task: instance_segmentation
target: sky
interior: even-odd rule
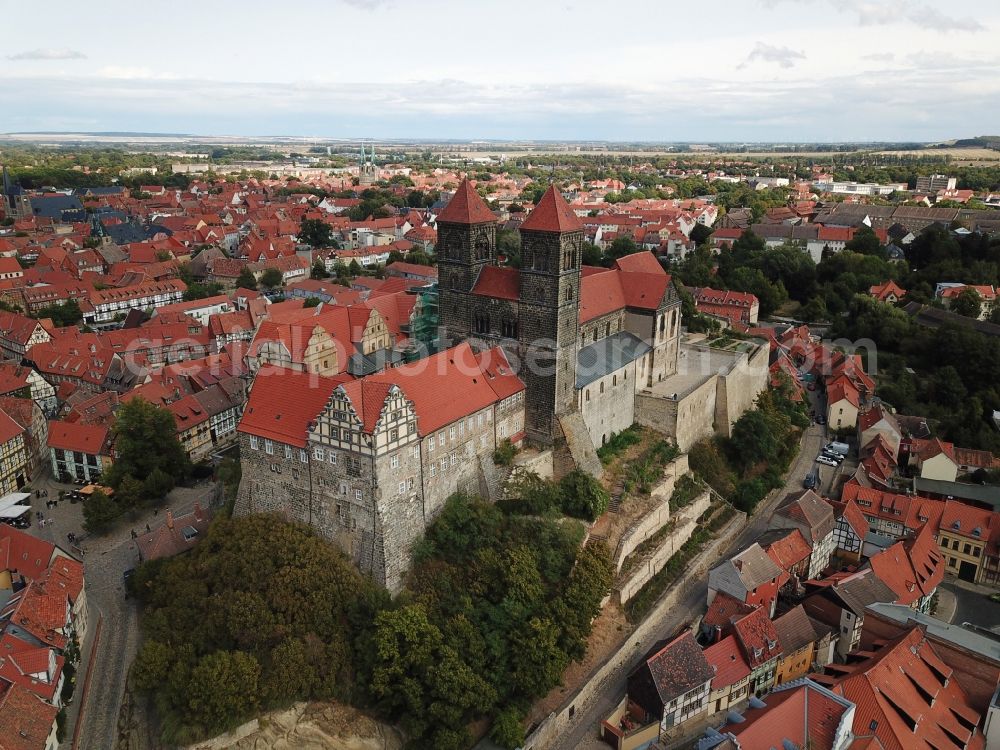
[[[1000,128],[1000,2],[915,0],[685,0],[300,0],[294,4],[259,0],[158,3],[0,0],[3,47],[0,51],[0,132],[124,131],[213,135],[278,135],[344,138],[661,141],[935,141],[994,133]]]

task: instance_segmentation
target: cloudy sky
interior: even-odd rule
[[[263,0],[144,3],[104,0],[96,6],[61,0],[15,3],[4,0],[4,49],[0,56],[0,131],[127,131],[257,135],[310,135],[331,137],[739,141],[934,140],[990,134],[1000,128],[1000,2],[918,0],[332,0],[285,3]]]

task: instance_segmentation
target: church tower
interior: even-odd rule
[[[579,318],[579,300],[583,239],[583,225],[556,188],[552,185],[520,227],[522,250],[519,296],[519,336],[522,354],[520,375],[527,385],[526,428],[529,437],[540,443],[550,443],[560,432],[557,418],[574,410]]]
[[[441,340],[444,345],[452,345],[469,337],[471,313],[469,295],[483,267],[496,264],[496,217],[466,178],[461,183],[453,197],[437,217],[437,240],[436,247],[438,274]]]

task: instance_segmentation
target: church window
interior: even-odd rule
[[[501,324],[501,335],[506,338],[517,338],[518,332],[518,326],[516,321],[506,317]]]
[[[489,258],[490,255],[489,240],[484,234],[477,239],[475,247],[475,256],[476,260],[485,260]]]
[[[490,331],[490,325],[489,316],[484,314],[476,314],[474,320],[475,332],[481,334],[488,334]]]
[[[599,392],[602,394],[605,392],[605,385],[603,381],[600,384]]]
[[[536,295],[538,300],[540,301],[544,301],[545,299],[546,294],[545,293],[545,289],[540,287],[537,291]]]
[[[613,375],[612,384],[613,387],[617,386],[617,375]]]
[[[659,330],[662,334],[665,330],[666,315],[660,316],[659,321]]]
[[[572,286],[570,286],[566,288],[566,300],[568,301],[572,301],[573,299],[573,290]]]
[[[589,402],[590,400],[590,393],[588,388],[586,391],[585,389],[585,401]]]
[[[605,336],[610,336],[611,332],[611,324],[612,323],[608,322],[605,327]]]

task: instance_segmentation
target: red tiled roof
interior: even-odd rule
[[[859,394],[856,388],[845,378],[839,379],[828,389],[828,404],[833,405],[843,400],[846,400],[857,409],[860,404]]]
[[[0,749],[5,750],[39,750],[44,747],[58,712],[55,706],[47,703],[19,685],[10,686],[0,697]]]
[[[637,252],[617,259],[613,265],[614,269],[632,273],[637,272],[655,274],[663,276],[667,275],[660,263],[651,252],[646,251],[644,252]]]
[[[56,421],[50,421],[48,429],[48,447],[53,448],[75,451],[91,455],[103,455],[106,445],[109,431],[106,426]]]
[[[595,319],[626,306],[625,294],[620,277],[620,272],[604,269],[591,270],[585,267],[580,283],[580,293],[579,322],[583,323]]]
[[[7,524],[0,524],[0,570],[16,571],[28,579],[33,580],[40,577],[48,567],[55,549],[53,544],[16,529]]]
[[[566,232],[583,230],[583,224],[566,202],[554,185],[550,185],[538,203],[520,227],[520,231]]]
[[[764,608],[756,608],[754,611],[742,617],[734,623],[735,634],[743,648],[748,662],[753,668],[781,655],[782,651],[778,633]]]
[[[519,271],[513,268],[494,266],[484,266],[471,292],[476,295],[500,299],[515,300],[519,299]]]
[[[717,626],[727,629],[732,625],[733,621],[752,612],[754,607],[739,600],[725,592],[719,591],[713,599],[701,621],[705,625],[713,628]]]
[[[911,750],[919,740],[921,747],[983,750],[984,736],[976,730],[981,716],[971,707],[961,684],[952,678],[953,670],[944,664],[920,628],[913,627],[864,661],[854,664],[851,672],[837,680],[833,689],[855,704],[854,732],[858,735],[875,735],[885,750]]]
[[[896,595],[896,603],[911,606],[923,596],[930,595],[943,578],[944,572],[944,563],[940,552],[933,542],[933,530],[930,525],[924,524],[917,536],[908,540],[897,542],[886,549],[869,558],[867,564],[875,573]]]
[[[811,548],[809,543],[798,528],[791,530],[784,536],[763,546],[769,557],[780,567],[785,571],[789,571],[798,564],[809,557],[811,553]]]
[[[713,644],[704,650],[705,658],[715,670],[715,675],[712,680],[711,687],[714,690],[734,685],[740,682],[749,676],[751,670],[744,657],[737,640],[734,636],[730,635]]]
[[[462,181],[453,197],[437,217],[438,222],[465,224],[476,224],[496,221],[496,218],[467,178]]]
[[[260,369],[255,377],[238,431],[302,448],[306,448],[309,425],[324,408],[335,388],[346,380],[345,376],[324,377],[314,374],[297,372],[279,367],[265,366]]]

